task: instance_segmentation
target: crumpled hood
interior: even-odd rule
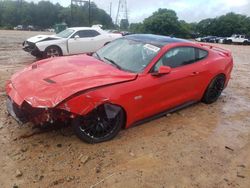
[[[26,41],[30,42],[35,43],[48,40],[54,40],[63,39],[59,37],[58,37],[55,35],[39,35],[32,37],[26,40]]]
[[[112,84],[134,80],[137,75],[133,73],[122,71],[108,64],[86,55],[80,55],[76,56],[72,56],[55,58],[39,61],[12,76],[10,83],[6,87],[7,93],[19,106],[25,101],[34,107],[47,107],[49,108],[57,106],[61,102],[77,92],[84,91],[89,89]]]

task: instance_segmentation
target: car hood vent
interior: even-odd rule
[[[48,78],[47,78],[43,80],[51,84],[55,84],[56,82]]]
[[[32,67],[32,69],[37,69],[38,65],[37,67],[37,64],[33,64]]]

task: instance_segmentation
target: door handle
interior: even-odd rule
[[[195,76],[201,73],[199,72],[195,72],[197,71],[193,72],[192,72],[191,76]]]

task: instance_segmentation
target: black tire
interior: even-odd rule
[[[232,44],[233,43],[232,40],[226,40],[226,44]]]
[[[57,57],[62,56],[62,50],[57,46],[50,46],[46,48],[44,54],[44,58],[46,58]]]
[[[119,132],[123,126],[125,121],[125,114],[122,108],[121,107],[109,104],[104,104],[85,116],[80,116],[76,118],[72,121],[72,125],[75,133],[77,137],[86,142],[91,144],[103,142],[113,139]],[[110,114],[108,116],[108,110]],[[112,117],[107,117],[109,116],[114,116]]]
[[[244,41],[243,44],[244,45],[248,45],[249,44],[248,41]]]
[[[223,74],[219,74],[221,75],[216,76],[210,83],[205,92],[203,96],[202,101],[203,102],[206,104],[210,104],[215,102],[220,96],[225,86],[225,83],[226,79],[224,75]]]

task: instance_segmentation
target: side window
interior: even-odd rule
[[[198,56],[196,60],[199,61],[197,60],[201,60],[207,57],[208,53],[207,51],[201,49],[197,49],[198,53],[197,56]]]
[[[79,31],[75,33],[73,37],[75,37],[77,35],[81,38],[86,38],[95,37],[99,35],[100,35],[100,33],[94,30],[81,30],[83,31]]]
[[[165,54],[156,64],[154,68],[154,71],[158,71],[159,67],[163,65],[165,66],[169,66],[172,68],[180,67],[181,66],[191,64],[197,61],[204,59],[208,56],[208,52],[206,50],[190,47],[180,47],[172,49]]]
[[[181,66],[190,64],[196,61],[196,49],[192,47],[178,47],[170,50],[157,62],[155,66],[154,71],[158,71],[159,67],[163,65],[165,66],[169,66],[172,68],[180,67]]]

